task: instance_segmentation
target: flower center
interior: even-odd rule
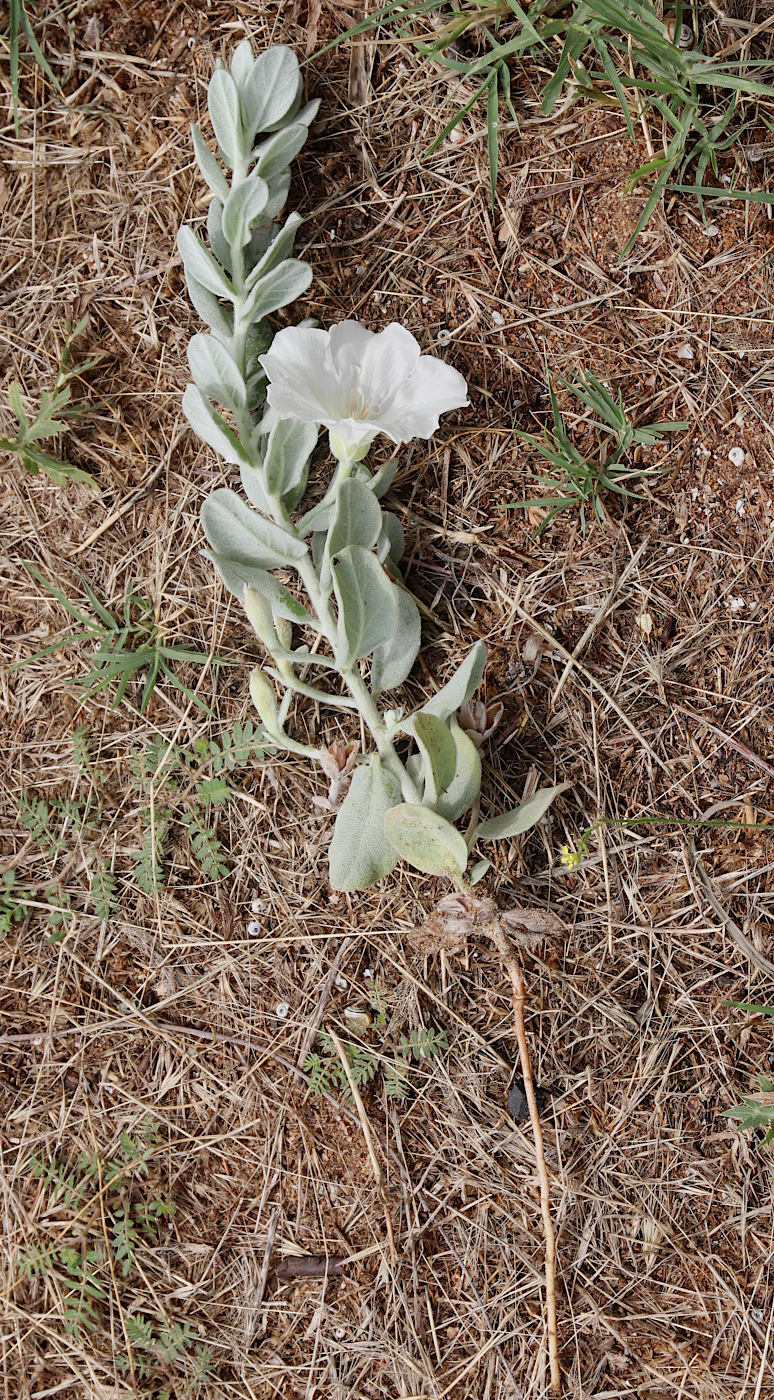
[[[352,387],[347,404],[347,416],[355,420],[363,420],[368,418],[369,414],[369,406],[363,393],[359,387]]]

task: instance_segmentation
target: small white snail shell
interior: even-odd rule
[[[682,22],[676,40],[676,18],[672,16],[665,20],[665,27],[667,36],[671,43],[677,42],[677,46],[682,50],[687,50],[692,48],[694,43],[694,36],[693,31],[690,25]]]

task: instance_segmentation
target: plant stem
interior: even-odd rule
[[[488,931],[504,963],[511,981],[515,1031],[535,1150],[545,1245],[545,1285],[546,1323],[551,1391],[556,1396],[560,1396],[562,1386],[559,1360],[556,1293],[556,1244],[550,1204],[550,1184],[545,1157],[542,1129],[532,1076],[524,1018],[526,991],[522,971],[510,940],[504,931],[499,918],[495,914]]]
[[[421,799],[417,788],[395,750],[390,733],[385,724],[371,693],[359,672],[356,664],[339,668],[339,673],[353,698],[363,721],[371,733],[384,766],[399,783],[404,800],[419,803]],[[336,657],[338,643],[337,626],[313,561],[309,558],[298,562],[296,567],[313,606],[323,633]]]

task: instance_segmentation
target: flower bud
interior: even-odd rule
[[[249,685],[252,700],[267,731],[272,735],[281,734],[276,697],[273,684],[260,668],[255,668],[251,673]]]

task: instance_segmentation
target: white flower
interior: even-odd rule
[[[329,429],[333,452],[360,461],[379,432],[399,444],[415,437],[428,438],[437,430],[441,413],[468,405],[466,380],[458,371],[433,357],[422,355],[418,342],[408,330],[394,322],[377,334],[352,321],[343,321],[328,331],[301,327],[279,330],[269,351],[259,359],[269,379],[267,395],[269,406],[281,417],[322,424]]]

